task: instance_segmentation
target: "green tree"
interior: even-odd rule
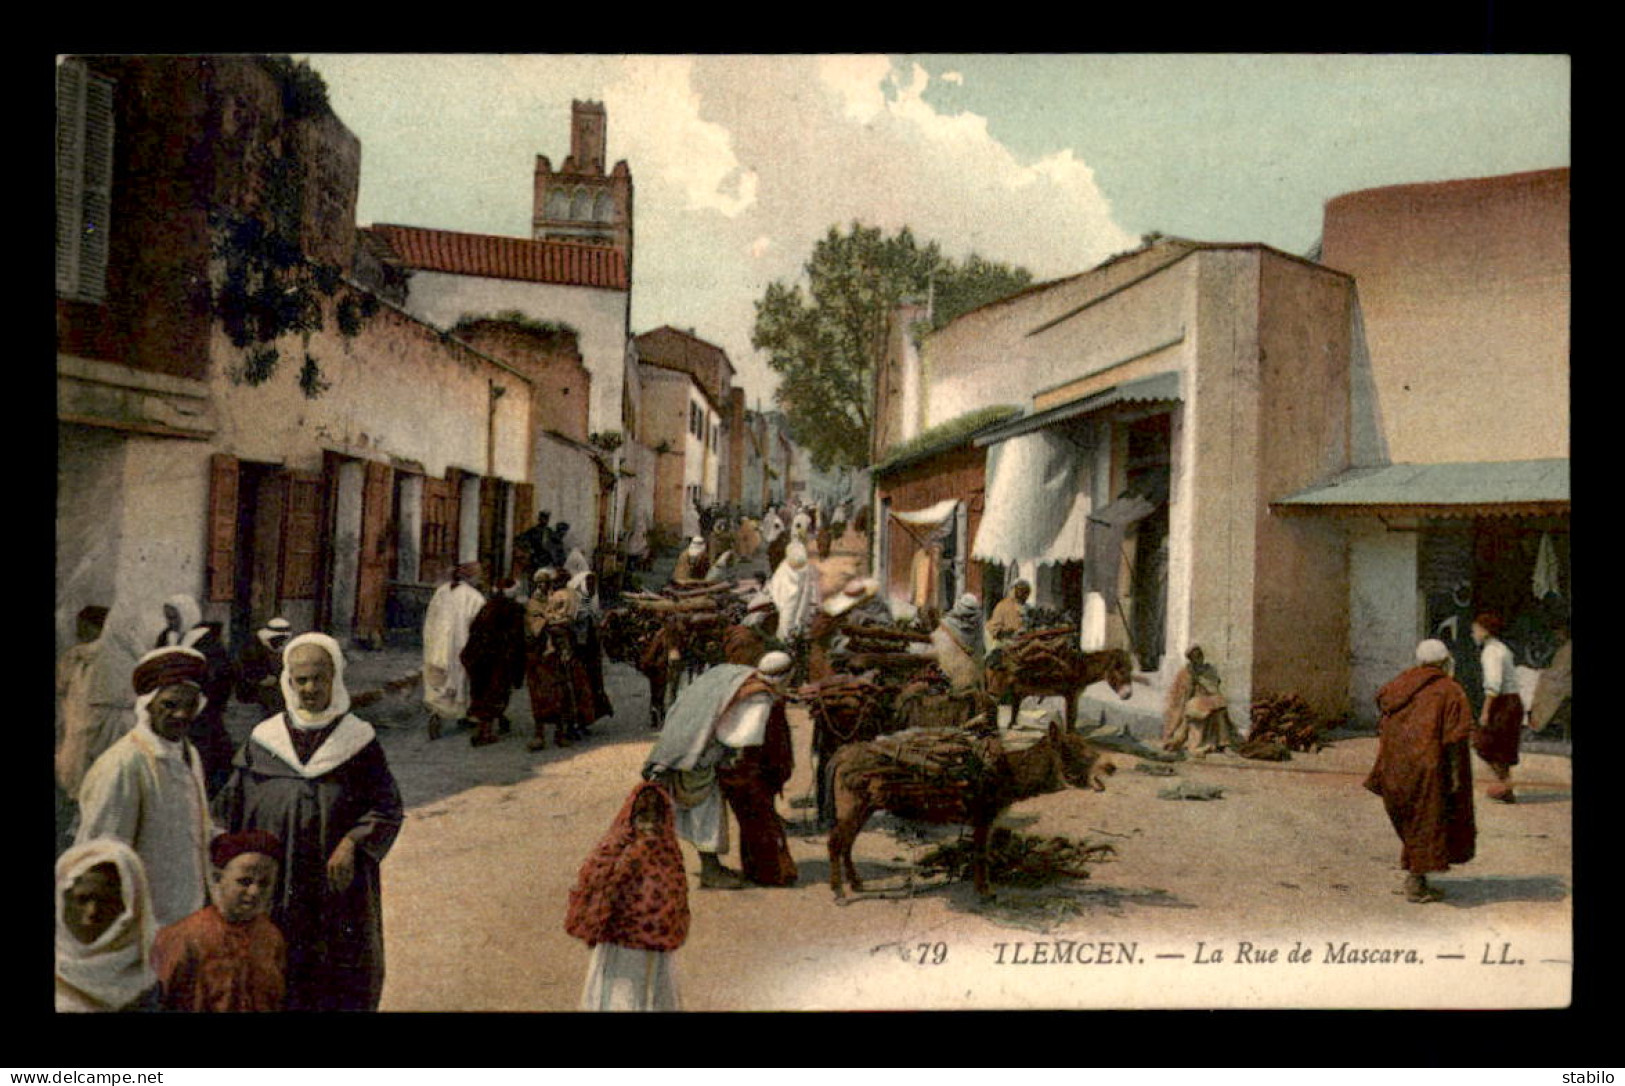
[[[855,222],[845,233],[834,227],[816,245],[804,268],[806,284],[772,282],[757,305],[752,345],[768,353],[768,364],[783,378],[774,399],[787,416],[791,438],[806,449],[820,472],[866,463],[872,419],[873,372],[883,356],[887,324],[894,308],[904,300],[932,300],[933,329],[973,308],[1020,290],[1031,282],[1030,272],[971,255],[961,264],[944,257],[937,242],[921,244],[906,226],[893,237]]]

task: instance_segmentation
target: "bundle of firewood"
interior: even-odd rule
[[[1015,636],[1005,646],[1002,669],[1034,682],[1065,681],[1068,676],[1075,674],[1081,663],[1081,651],[1078,646],[1078,629],[1062,626],[1029,630]]]
[[[905,628],[856,624],[848,624],[842,631],[847,640],[848,651],[855,653],[883,653],[906,652],[909,644],[929,644],[931,639],[929,634]]]
[[[1301,696],[1294,695],[1266,695],[1254,701],[1251,710],[1251,728],[1248,734],[1248,742],[1266,742],[1277,743],[1293,751],[1317,751],[1327,745],[1319,736],[1323,724]]]
[[[815,725],[815,747],[823,753],[849,742],[870,739],[890,730],[888,706],[892,692],[868,675],[838,675],[800,687],[797,695],[808,707]]]
[[[891,787],[905,786],[911,780],[918,780],[922,787],[982,788],[991,785],[993,776],[1007,772],[1003,748],[996,736],[980,736],[962,729],[942,728],[916,728],[878,738],[869,744],[871,754],[888,768]]]
[[[1040,837],[997,828],[992,831],[988,853],[989,873],[992,881],[1019,886],[1040,886],[1061,878],[1080,879],[1091,877],[1087,865],[1115,856],[1115,848],[1109,844],[1080,841],[1060,836]],[[951,879],[969,879],[973,869],[975,850],[972,841],[962,839],[937,846],[922,858],[919,865],[924,873],[941,872]]]
[[[636,662],[644,645],[661,633],[664,618],[654,611],[631,607],[620,607],[605,611],[601,619],[599,631],[600,643],[606,656],[613,660],[624,662]]]

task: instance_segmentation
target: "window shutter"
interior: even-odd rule
[[[448,574],[455,561],[457,516],[453,482],[425,477],[423,482],[422,501],[422,537],[419,579],[423,583],[436,583]]]
[[[210,482],[207,551],[207,573],[208,599],[213,602],[231,602],[235,597],[235,547],[237,531],[238,459],[228,454],[218,453],[210,456]]]
[[[83,299],[99,302],[105,300],[112,200],[114,116],[113,111],[113,82],[90,74],[85,87],[85,144],[83,183],[84,188],[79,267],[79,294]]]
[[[82,62],[68,60],[57,67],[57,215],[56,290],[61,295],[89,301],[104,301],[109,248],[114,128],[113,101],[114,82],[88,71]]]
[[[76,291],[78,272],[78,237],[80,233],[80,213],[82,197],[82,142],[79,135],[82,128],[84,69],[81,63],[72,60],[61,63],[57,69],[56,118],[57,133],[56,222],[56,289],[58,294],[72,296]]]
[[[321,540],[321,506],[323,477],[320,473],[288,472],[288,500],[282,549],[282,572],[280,594],[283,599],[313,599],[317,596],[319,555]]]

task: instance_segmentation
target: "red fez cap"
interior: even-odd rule
[[[280,863],[282,854],[282,843],[279,837],[267,831],[258,829],[220,835],[212,840],[209,847],[210,862],[216,868],[224,868],[233,858],[246,853],[256,853],[268,856]]]
[[[207,673],[207,663],[205,657],[194,649],[179,647],[172,647],[150,652],[140,660],[134,670],[132,679],[136,696],[143,696],[170,685],[185,683],[200,687]]]
[[[1492,636],[1498,635],[1503,629],[1504,623],[1500,615],[1492,611],[1486,611],[1478,614],[1474,619],[1474,623],[1480,626]]]

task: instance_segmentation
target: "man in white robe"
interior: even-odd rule
[[[129,845],[141,859],[149,879],[155,918],[160,927],[179,921],[207,904],[208,863],[207,848],[216,831],[210,819],[200,756],[186,739],[187,728],[204,706],[202,688],[208,665],[202,654],[188,647],[157,648],[142,658],[133,672],[136,725],[93,763],[79,788],[80,820],[75,843],[82,844],[101,837],[112,837]]]
[[[444,721],[460,722],[466,718],[471,705],[470,679],[460,659],[473,620],[485,604],[485,598],[476,586],[481,570],[479,562],[469,562],[454,568],[450,581],[437,588],[426,611],[423,630],[423,701],[430,713],[429,736],[431,740],[439,738]]]
[[[805,545],[793,541],[787,549],[785,558],[774,573],[767,590],[778,612],[778,635],[781,640],[787,640],[806,630],[819,610],[821,598],[818,570],[811,565]]]

